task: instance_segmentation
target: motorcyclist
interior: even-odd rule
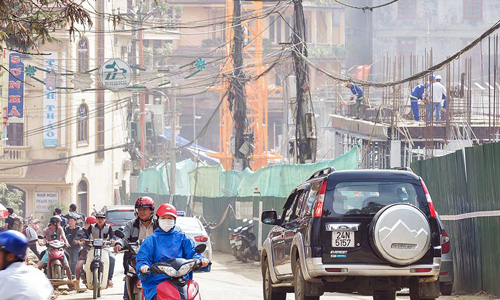
[[[77,233],[77,237],[75,239],[75,243],[77,240],[79,245],[83,246],[79,253],[78,261],[75,269],[76,275],[75,282],[77,291],[81,291],[79,283],[81,271],[86,260],[87,255],[90,248],[91,247],[86,244],[81,240],[88,237],[87,231],[92,224],[96,224],[97,220],[94,216],[90,216],[85,219],[85,224],[81,230]]]
[[[201,260],[202,267],[207,267],[209,263],[208,259],[204,258],[201,254],[195,252],[195,242],[184,234],[178,226],[174,226],[177,216],[177,210],[173,205],[167,204],[162,204],[157,211],[159,227],[153,234],[144,240],[136,257],[137,269],[140,270],[139,277],[142,283],[144,295],[147,300],[156,299],[156,289],[157,285],[171,278],[165,274],[156,274],[148,273],[151,265],[160,262],[166,262],[171,259],[180,258],[191,259],[193,258]],[[185,276],[190,280],[192,277],[192,272]]]
[[[99,238],[111,241],[114,245],[114,236],[113,231],[110,225],[106,224],[106,217],[105,213],[100,212],[95,215],[97,222],[89,227],[85,231],[85,238],[99,239]],[[112,280],[114,271],[115,261],[114,257],[110,252],[109,259],[109,268],[107,286],[109,287],[113,287],[113,283]]]
[[[43,244],[47,246],[50,241],[57,240],[64,242],[65,246],[68,248],[70,247],[64,231],[62,227],[60,226],[61,222],[61,218],[58,216],[54,216],[50,218],[48,227],[44,228],[41,235],[43,236]],[[43,255],[39,263],[38,268],[41,269],[45,268],[48,262],[49,254],[48,248]],[[66,271],[67,277],[71,281],[72,275],[68,261],[65,255],[64,262],[64,267]]]
[[[141,241],[153,234],[154,230],[158,229],[158,221],[156,217],[154,217],[155,204],[153,199],[146,196],[137,198],[135,205],[135,209],[136,219],[131,220],[126,223],[123,231],[124,237],[116,241],[114,249],[115,253],[119,253],[125,245],[125,242],[134,242]],[[128,266],[131,253],[125,252],[123,260],[123,265],[126,273]],[[128,299],[127,287],[125,281],[124,292],[124,299]]]
[[[35,268],[28,266],[24,263],[28,246],[28,239],[21,233],[14,230],[7,230],[0,233],[0,298],[7,300],[46,300],[51,299],[53,289],[51,284],[44,274]]]

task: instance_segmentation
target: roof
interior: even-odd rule
[[[330,174],[330,178],[331,178],[337,181],[354,180],[374,179],[389,180],[393,179],[395,180],[399,180],[403,179],[408,180],[414,180],[418,181],[419,177],[414,173],[409,171],[397,170],[368,169],[362,169],[358,170],[350,170],[336,171]]]
[[[69,163],[60,161],[43,163],[41,163],[48,160],[34,160],[30,163],[37,165],[32,165],[28,166],[28,169],[24,178],[25,179],[33,180],[38,181],[64,181],[68,167]],[[41,164],[35,164],[40,162]]]
[[[106,211],[126,210],[135,210],[135,206],[133,205],[112,205],[107,207]]]

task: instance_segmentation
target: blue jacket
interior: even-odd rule
[[[363,90],[358,86],[353,83],[351,83],[351,88],[350,88],[353,95],[357,96],[357,99],[359,99],[363,98]]]
[[[145,239],[141,246],[136,258],[136,268],[142,283],[144,293],[147,300],[151,299],[157,294],[156,289],[157,285],[171,278],[165,274],[143,274],[139,271],[142,266],[146,265],[150,268],[153,263],[164,262],[176,258],[192,259],[191,258],[201,259],[204,257],[195,252],[195,242],[186,236],[177,225],[168,232],[158,229],[150,236]],[[184,277],[192,280],[192,272]]]
[[[424,92],[425,94],[426,85],[422,84],[419,84],[413,89],[410,95],[411,100],[422,100],[423,98]],[[414,97],[417,98],[418,99],[414,99]],[[411,97],[412,95],[413,97]]]

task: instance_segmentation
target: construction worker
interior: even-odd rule
[[[447,108],[446,91],[445,89],[445,93],[442,94],[442,98],[441,105],[442,107],[441,112],[441,120],[445,120],[446,116]],[[436,81],[439,82],[441,82],[442,79],[440,75],[437,75],[436,77]]]
[[[436,111],[436,115],[435,120],[440,122],[440,116],[441,106],[443,99],[443,95],[446,99],[446,88],[440,83],[441,79],[440,75],[435,76],[431,76],[432,88],[432,93],[430,101],[427,106],[427,121],[430,122],[435,109]]]
[[[350,89],[353,95],[350,100],[354,100],[354,98],[356,98],[356,102],[355,109],[356,119],[360,119],[360,107],[362,102],[364,98],[364,94],[362,89],[357,85],[353,83],[349,82],[345,82],[344,86]]]
[[[426,92],[427,86],[427,84],[418,84],[412,91],[410,95],[410,98],[411,106],[415,121],[419,121],[420,120],[418,104],[419,99],[420,101],[424,100],[424,96]]]

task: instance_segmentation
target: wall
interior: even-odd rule
[[[500,190],[498,183],[500,179],[500,143],[486,145],[467,148],[445,156],[412,163],[412,169],[424,179],[431,195],[436,208],[444,222],[447,231],[451,238],[455,277],[455,290],[459,292],[472,293],[484,291],[490,294],[500,295],[500,287],[497,283],[500,275],[498,249],[500,242],[500,218],[497,214],[500,210],[500,204],[498,197]]]

